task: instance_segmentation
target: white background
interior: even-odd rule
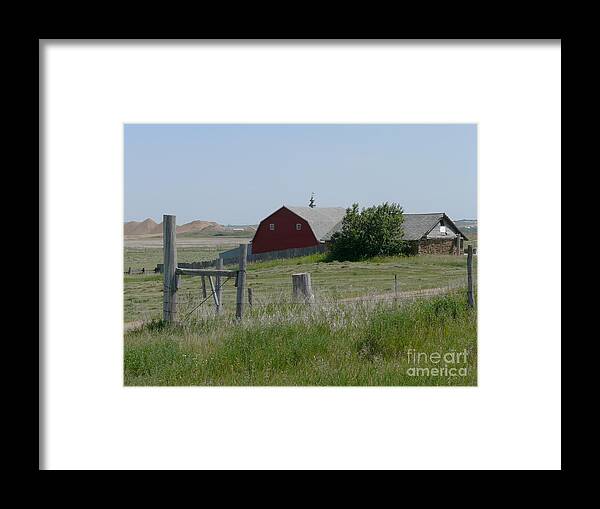
[[[79,43],[45,42],[42,46],[43,69],[44,199],[42,222],[46,238],[43,263],[45,412],[43,469],[382,468],[415,469],[560,468],[560,258],[561,66],[560,44],[437,43],[353,44]],[[123,123],[328,122],[377,123],[474,122],[479,124],[479,388],[123,388],[122,291],[123,158]],[[542,217],[553,217],[552,237],[536,235]],[[85,275],[73,270],[73,263],[83,260],[85,265],[104,269]]]

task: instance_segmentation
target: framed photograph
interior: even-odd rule
[[[561,246],[530,226],[542,213],[551,213],[554,238],[561,237],[561,40],[94,40],[39,40],[40,86],[40,469],[47,470],[254,470],[418,470],[561,469]]]

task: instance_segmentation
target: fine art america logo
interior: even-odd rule
[[[440,377],[454,377],[458,376],[463,377],[467,376],[468,372],[467,361],[467,350],[460,352],[453,351],[444,353],[438,352],[418,352],[413,349],[408,349],[407,354],[408,362],[410,366],[407,370],[407,375],[411,376]]]

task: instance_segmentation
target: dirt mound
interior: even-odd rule
[[[148,218],[145,220],[140,222],[136,221],[132,221],[124,223],[124,235],[136,235],[153,234],[162,233],[162,223],[159,224],[150,218]]]
[[[225,231],[228,229],[223,226],[219,224],[215,223],[214,223],[207,226],[203,229],[203,231],[210,232],[218,232]]]
[[[196,220],[177,227],[177,233],[185,233],[206,230],[210,228],[211,229],[207,231],[216,231],[215,228],[223,228],[218,223],[209,221]]]
[[[163,231],[163,227],[162,223],[157,223],[150,218],[140,222],[136,221],[129,221],[124,224],[124,235],[162,235]],[[228,230],[225,227],[213,221],[196,220],[177,226],[176,233],[186,233],[203,231],[210,232],[218,232]]]

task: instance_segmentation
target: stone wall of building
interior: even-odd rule
[[[456,242],[454,238],[450,239],[442,238],[434,238],[430,239],[423,239],[418,242],[418,254],[442,254],[457,255]]]

